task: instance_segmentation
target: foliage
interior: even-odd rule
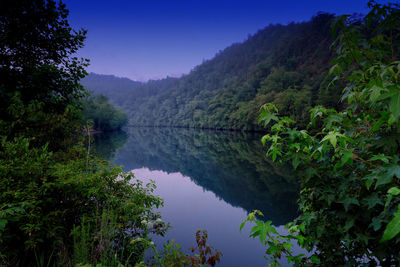
[[[30,149],[28,139],[16,139],[10,143],[3,137],[0,152],[0,176],[8,179],[1,179],[0,189],[1,193],[0,198],[1,208],[0,249],[5,262],[9,264],[29,265],[35,251],[40,252],[51,251],[56,247],[58,260],[62,257],[68,261],[68,251],[71,247],[69,233],[75,224],[79,225],[82,219],[87,218],[98,219],[98,212],[112,210],[115,217],[111,216],[117,226],[118,232],[108,233],[122,242],[129,238],[146,235],[145,227],[141,222],[144,218],[155,219],[159,216],[150,211],[155,207],[159,207],[162,203],[160,199],[151,195],[154,185],[143,187],[140,181],[135,181],[133,175],[128,173],[121,173],[120,168],[110,168],[109,164],[94,159],[87,170],[85,161],[78,151],[69,151],[77,156],[76,160],[61,161],[57,159],[54,153],[48,151],[47,146]],[[91,233],[91,238],[96,237],[95,233]],[[104,229],[108,229],[103,222]]]
[[[132,265],[127,262],[122,264],[117,254],[111,254],[101,259],[100,263],[95,264],[87,263],[78,263],[73,266],[80,267],[106,267],[124,267],[133,266],[137,267],[156,266],[174,267],[179,265],[180,267],[187,266],[197,267],[206,266],[214,266],[219,263],[222,256],[222,253],[207,244],[207,231],[203,230],[198,230],[196,233],[196,248],[191,249],[192,253],[199,249],[199,254],[190,255],[182,252],[182,247],[173,240],[167,241],[162,252],[159,252],[156,248],[155,244],[147,238],[143,238],[139,237],[131,240],[129,244],[132,247],[127,249],[131,251],[133,246],[142,250],[153,249],[154,254],[148,264],[142,257],[142,260]],[[85,258],[90,255],[95,255],[95,253],[88,251],[88,247],[84,246],[79,248],[80,258]],[[86,232],[87,228],[83,227],[83,231],[74,232],[77,236],[82,235],[86,237]],[[90,249],[91,247],[91,242],[93,245],[93,240],[87,240]],[[82,255],[82,251],[90,254]],[[104,252],[104,248],[98,251]],[[134,252],[132,252],[129,257],[132,256]],[[108,230],[106,234],[111,233]],[[143,252],[139,255],[143,256]],[[81,238],[81,240],[86,238]]]
[[[269,134],[265,135],[262,140],[269,148],[266,154],[276,162],[290,162],[301,180],[302,190],[298,202],[302,214],[295,220],[295,224],[289,224],[290,232],[287,236],[280,235],[270,238],[267,242],[270,246],[267,252],[276,259],[285,253],[288,260],[295,260],[297,265],[312,265],[319,260],[325,265],[344,265],[353,266],[365,264],[372,266],[396,266],[400,264],[398,245],[400,238],[399,218],[400,214],[399,182],[400,120],[399,100],[400,94],[400,64],[398,51],[400,47],[400,6],[396,4],[380,5],[371,0],[368,5],[372,10],[364,17],[343,16],[338,18],[334,28],[338,33],[335,45],[338,55],[331,70],[336,80],[341,79],[347,74],[347,85],[343,91],[343,99],[346,103],[346,108],[342,111],[316,106],[311,111],[311,122],[307,130],[292,128],[294,121],[288,117],[279,117],[277,108],[273,104],[263,105],[261,119],[266,125],[271,125]],[[253,235],[265,240],[270,233],[275,234],[275,230],[256,220],[257,228],[253,230]],[[297,243],[315,257],[311,258],[300,255],[293,257],[288,244],[290,240]]]
[[[73,261],[97,260],[104,255],[109,255],[111,248],[124,261],[139,261],[143,249],[134,248],[135,255],[130,258],[123,250],[128,238],[147,237],[149,230],[142,220],[156,220],[159,216],[151,210],[162,205],[161,199],[152,195],[153,185],[144,186],[129,173],[124,173],[109,163],[92,157],[84,150],[81,124],[80,99],[86,94],[79,81],[86,73],[87,62],[71,56],[83,45],[85,31],[76,32],[69,25],[67,19],[68,11],[63,3],[50,0],[33,0],[12,1],[0,1],[0,266],[16,266],[51,265],[71,266]],[[84,254],[85,249],[92,249],[93,255]],[[154,232],[162,234],[166,229],[160,228]],[[77,233],[88,233],[77,238]],[[75,233],[75,245],[71,233]],[[121,244],[114,240],[110,243],[111,238],[119,240]],[[102,240],[96,239],[98,232]],[[81,251],[74,250],[74,245]]]
[[[162,221],[157,214],[146,215],[139,217],[136,214],[134,218],[142,218],[141,223],[136,222],[141,228],[126,225],[127,220],[118,220],[119,215],[114,208],[107,207],[102,213],[89,217],[84,217],[80,226],[74,228],[72,233],[74,240],[74,248],[72,257],[73,265],[96,265],[100,264],[106,266],[134,266],[144,260],[144,252],[151,247],[152,242],[149,237],[149,233],[164,234],[169,226]],[[145,190],[144,197],[148,197],[147,189],[154,188],[154,184],[149,184],[145,187],[137,187]],[[135,199],[135,206],[146,206],[152,203],[146,202],[141,203]]]
[[[181,246],[177,244],[173,240],[164,245],[164,250],[161,255],[154,249],[156,266],[164,266],[168,267],[177,266],[190,266],[197,267],[211,265],[209,266],[214,266],[220,262],[220,258],[222,257],[222,253],[207,244],[207,237],[208,239],[207,231],[203,230],[198,230],[195,235],[196,239],[196,248],[192,247],[191,252],[193,253],[198,249],[199,254],[192,255],[184,254],[181,250]]]
[[[324,89],[331,78],[328,71],[332,54],[329,49],[332,39],[329,26],[334,16],[330,14],[319,13],[308,22],[290,24],[286,26],[278,25],[271,25],[260,31],[241,44],[234,44],[193,69],[189,74],[179,78],[167,78],[162,80],[140,83],[121,78],[92,74],[82,80],[82,84],[95,93],[107,95],[112,103],[121,108],[127,113],[131,125],[146,126],[166,126],[245,130],[263,130],[257,125],[258,107],[267,101],[275,103],[281,111],[297,120],[299,125],[305,125],[308,120],[307,112],[312,105],[323,104],[332,107],[339,107],[339,86],[332,86],[328,89]]]
[[[26,136],[35,137],[35,143],[41,146],[48,142],[51,150],[60,148],[58,147],[75,132],[69,127],[73,121],[79,121],[79,107],[77,102],[84,93],[83,88],[78,81],[86,75],[85,68],[89,61],[70,56],[83,46],[86,31],[82,30],[76,32],[69,25],[67,19],[68,11],[63,3],[56,4],[56,1],[27,0],[17,1],[6,0],[0,2],[0,119],[5,127],[1,127],[1,134],[7,136],[11,140],[22,133]],[[18,97],[18,105],[40,107],[40,112],[27,117],[16,113],[14,106]],[[61,117],[68,117],[68,122],[63,130],[63,124],[53,124]],[[58,129],[48,129],[57,125]],[[17,117],[18,122],[14,123]]]
[[[83,109],[82,113],[84,122],[90,121],[94,121],[94,129],[101,131],[112,131],[121,129],[122,127],[126,125],[128,120],[126,114],[119,110],[114,108],[108,101],[107,97],[100,95],[89,97],[83,101]]]
[[[257,238],[257,236],[263,245],[268,247],[265,254],[269,255],[268,259],[270,263],[269,266],[279,266],[278,258],[279,260],[284,254],[288,263],[296,265],[319,264],[320,262],[319,258],[315,255],[307,255],[304,253],[297,254],[291,250],[296,241],[302,248],[305,244],[306,239],[301,235],[297,234],[300,228],[304,232],[304,225],[297,226],[292,223],[287,224],[284,228],[288,229],[288,234],[279,233],[273,225],[271,220],[265,221],[256,220],[256,216],[263,216],[263,213],[258,210],[249,213],[245,221],[240,225],[239,230],[241,231],[247,221],[256,225],[250,230],[250,237]]]

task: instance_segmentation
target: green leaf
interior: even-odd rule
[[[400,206],[399,204],[397,212],[394,214],[394,218],[389,222],[380,241],[380,242],[384,242],[389,240],[393,238],[398,234],[400,233]]]
[[[377,182],[375,186],[376,189],[378,186],[387,184],[391,182],[392,182],[394,176],[397,176],[395,177],[400,178],[400,166],[396,164],[393,164],[385,168],[386,170],[387,171],[383,174],[376,177],[377,178]]]
[[[342,157],[340,161],[340,165],[339,167],[343,166],[343,165],[347,164],[351,166],[352,166],[353,162],[353,152],[352,154],[353,149],[349,150],[343,150],[342,153]]]
[[[265,146],[266,141],[267,141],[270,136],[268,135],[264,135],[261,140],[262,144]]]
[[[391,202],[392,198],[393,200],[393,195],[389,194],[386,199],[385,206],[385,208],[387,208]]]
[[[389,189],[388,192],[390,194],[395,196],[400,194],[400,189],[397,187],[393,187]]]
[[[255,226],[251,229],[251,233],[250,236],[253,237],[257,237],[257,235],[262,243],[266,240],[266,238],[267,234],[271,233],[278,234],[278,233],[275,228],[276,227],[271,226],[272,221],[268,221],[264,223],[261,221],[256,221],[256,226]]]
[[[337,132],[331,131],[320,141],[323,142],[329,140],[329,141],[332,145],[335,149],[336,147],[337,141],[337,137],[341,137],[344,135]]]
[[[320,259],[317,257],[319,256],[313,255],[311,257],[311,262],[314,263],[320,263]]]
[[[388,163],[390,161],[388,160],[392,158],[383,154],[377,154],[379,155],[375,155],[369,160],[372,161],[380,160],[383,161],[384,163]]]
[[[239,228],[240,232],[243,228],[246,222],[247,221],[245,221],[241,223]]]
[[[279,120],[277,116],[275,114],[271,113],[267,110],[263,110],[261,113],[258,121],[259,123],[264,122],[264,126],[266,126],[272,121],[270,120],[277,121]]]
[[[392,179],[393,175],[390,175],[386,173],[386,174],[381,175],[377,176],[376,177],[377,183],[376,181],[375,188],[375,189],[379,187],[378,186],[387,184],[392,182],[393,178]]]
[[[397,176],[395,177],[400,178],[400,165],[393,164],[391,165],[387,168],[387,175],[392,176],[390,177]]]

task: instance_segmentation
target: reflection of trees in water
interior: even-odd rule
[[[120,148],[124,146],[128,138],[128,134],[122,130],[120,131],[105,132],[103,133],[94,135],[94,153],[99,156],[105,159],[111,159],[115,156],[115,152]]]
[[[126,145],[115,154],[114,163],[125,165],[125,171],[145,167],[154,170],[162,170],[168,172],[179,172],[191,178],[193,182],[214,193],[220,198],[234,206],[239,206],[248,211],[259,208],[265,215],[265,219],[272,219],[275,224],[283,224],[293,218],[296,214],[297,186],[289,168],[279,168],[266,160],[265,153],[260,142],[261,135],[252,133],[228,132],[170,128],[129,128],[129,135]]]

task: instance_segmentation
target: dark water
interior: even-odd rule
[[[261,210],[265,216],[263,220],[272,220],[274,225],[281,226],[296,217],[296,202],[298,188],[289,168],[275,166],[265,159],[265,151],[260,142],[261,134],[170,128],[129,128],[128,132],[96,135],[95,148],[98,154],[108,158],[118,165],[123,165],[125,171],[133,171],[136,177],[146,181],[150,179],[155,180],[157,187],[156,194],[164,199],[165,205],[160,210],[163,220],[171,223],[172,227],[165,239],[157,238],[156,243],[161,244],[168,239],[174,239],[184,248],[188,248],[195,244],[194,235],[197,229],[207,229],[209,236],[209,243],[224,254],[220,266],[267,266],[268,262],[264,258],[266,248],[261,245],[259,241],[248,237],[250,227],[245,227],[241,234],[238,230],[240,223],[247,217],[247,213],[255,209]]]

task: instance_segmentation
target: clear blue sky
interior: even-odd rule
[[[84,28],[88,30],[85,48],[80,51],[79,56],[91,59],[91,65],[87,71],[103,74],[111,74],[136,80],[158,79],[168,76],[175,76],[190,72],[193,67],[200,64],[203,60],[212,58],[217,52],[236,42],[242,42],[247,38],[248,34],[252,34],[272,23],[286,24],[293,21],[298,22],[308,20],[319,11],[341,14],[367,13],[367,0],[281,0],[277,1],[269,0],[244,0],[240,1],[228,0],[188,0],[184,1],[132,0],[64,0],[70,12],[69,21],[74,28]]]

